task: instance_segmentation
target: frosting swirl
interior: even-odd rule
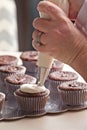
[[[24,84],[20,86],[20,90],[23,92],[28,93],[37,93],[44,92],[46,90],[45,86],[40,86],[37,84]]]

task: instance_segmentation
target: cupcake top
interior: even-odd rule
[[[61,65],[63,68],[64,63],[62,63],[62,62],[58,60],[54,60],[52,64],[51,69],[53,68],[54,69],[61,68]]]
[[[24,84],[20,86],[20,90],[23,92],[28,93],[38,93],[43,92],[47,89],[43,86],[39,86],[38,84]]]
[[[38,60],[38,52],[36,51],[24,51],[26,52],[22,52],[22,55],[21,53],[20,57],[22,60],[31,61],[33,60],[36,61]]]
[[[78,78],[78,75],[76,73],[68,71],[55,71],[49,74],[49,79],[55,80],[58,81],[56,80],[65,81],[74,80]]]
[[[11,75],[7,77],[6,76],[6,81],[12,84],[17,84],[18,85],[30,83],[36,83],[36,78],[32,76],[25,74],[20,74],[16,73]]]
[[[87,83],[77,82],[79,81],[75,81],[71,82],[67,82],[63,83],[57,87],[62,90],[67,90],[65,91],[70,90],[72,91],[77,90],[87,90]]]
[[[26,97],[24,96],[29,97],[39,97],[37,96],[41,97],[39,96],[45,96],[49,95],[49,93],[50,91],[43,86],[39,86],[38,84],[24,84],[20,86],[20,88],[15,91],[15,94],[21,96],[22,96]]]
[[[17,57],[9,55],[1,55],[0,58],[0,66],[4,65],[17,64],[18,60]]]
[[[1,66],[0,68],[0,72],[11,73],[25,73],[26,69],[24,66],[12,65],[8,65],[6,66]]]

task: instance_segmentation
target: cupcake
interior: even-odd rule
[[[34,115],[32,114],[43,113],[45,110],[46,103],[49,95],[49,90],[47,89],[43,86],[39,86],[36,84],[25,84],[21,85],[19,89],[16,90],[14,94],[15,94],[16,99],[19,105],[20,109],[28,113]]]
[[[79,81],[75,81],[73,82],[69,82],[63,83],[58,86],[58,91],[60,94],[60,95],[63,105],[74,107],[77,106],[85,106],[87,103],[87,83],[77,82]]]
[[[9,55],[1,55],[0,58],[0,66],[9,65],[15,65],[19,62],[18,61],[17,57]]]
[[[54,59],[54,60],[50,69],[50,72],[48,73],[51,73],[55,71],[62,71],[63,67],[64,67],[64,63],[61,62],[61,61]],[[47,78],[45,82],[46,89],[49,85],[49,78]]]
[[[1,91],[5,93],[6,93],[6,87],[5,82],[5,78],[10,75],[16,73],[24,74],[26,70],[27,69],[23,66],[13,65],[9,65],[5,66],[0,66],[0,77],[1,81],[0,90]]]
[[[63,69],[64,63],[61,62],[61,61],[54,59],[54,60],[51,67],[50,72],[50,73],[56,71],[61,71]]]
[[[0,55],[0,66],[15,65],[18,63],[18,61],[17,57],[10,55]],[[0,76],[0,83],[2,82],[1,75]],[[1,90],[2,92],[1,88],[0,86],[0,92]],[[3,85],[0,84],[1,87]]]
[[[20,54],[20,59],[22,60],[23,64],[26,68],[26,74],[27,74],[37,77],[38,69],[37,63],[38,59],[38,52],[36,51],[24,51],[26,52],[22,52],[21,56]]]
[[[4,105],[5,99],[5,94],[1,92],[0,93],[0,114],[2,114]]]
[[[56,97],[58,94],[57,90],[57,86],[64,82],[74,81],[78,79],[78,75],[74,72],[66,71],[56,71],[49,74],[49,83],[48,88],[50,91],[50,98],[54,99],[54,100],[58,97]]]
[[[6,76],[5,83],[6,81],[7,95],[7,99],[11,104],[14,100],[15,102],[14,91],[19,88],[21,88],[19,87],[23,84],[27,84],[34,83],[32,84],[36,83],[36,78],[32,76],[25,74],[18,74],[16,73],[11,75],[7,77]]]

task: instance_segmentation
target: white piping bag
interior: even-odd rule
[[[38,66],[40,67],[40,75],[38,84],[40,84],[40,86],[43,86],[44,83],[47,78],[48,75],[52,64],[53,62],[53,58],[47,54],[45,53],[39,52]],[[45,0],[48,1],[52,2],[57,5],[64,10],[64,12],[68,15],[69,6],[68,1],[69,0]],[[47,14],[38,12],[40,13],[40,17],[49,19],[50,18]]]

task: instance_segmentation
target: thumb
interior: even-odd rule
[[[45,15],[45,13],[47,17],[48,15],[48,18],[55,20],[59,18],[59,20],[61,16],[62,17],[63,16],[64,18],[64,14],[66,18],[66,15],[63,10],[53,3],[48,1],[42,1],[40,2],[39,3],[37,7],[38,11]]]

